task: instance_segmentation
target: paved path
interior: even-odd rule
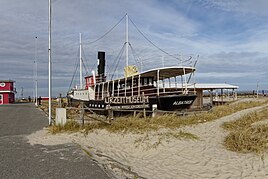
[[[48,120],[41,111],[37,110],[32,104],[16,104],[12,105],[0,105],[0,178],[28,178],[73,178],[104,179],[108,178],[104,171],[82,151],[80,147],[75,144],[70,144],[51,146],[36,145],[32,146],[27,143],[26,136],[48,125]]]

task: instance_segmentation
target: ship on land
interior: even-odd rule
[[[140,72],[136,66],[128,65],[128,53],[126,57],[127,64],[124,68],[124,76],[116,79],[108,79],[105,72],[105,52],[101,51],[98,52],[97,62],[98,62],[97,72],[92,71],[92,74],[84,77],[85,84],[82,84],[82,59],[81,55],[82,41],[80,35],[80,87],[75,88],[70,90],[67,95],[70,103],[82,102],[89,109],[93,111],[106,111],[110,110],[119,111],[129,111],[145,109],[149,111],[155,110],[172,111],[184,110],[190,108],[197,96],[194,88],[188,88],[189,82],[195,71],[194,65],[183,66],[183,62],[179,65],[155,68]],[[128,52],[128,35],[126,32],[126,53]]]

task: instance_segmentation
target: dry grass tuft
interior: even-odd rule
[[[110,124],[103,123],[98,121],[91,121],[83,126],[81,126],[73,120],[69,120],[64,126],[52,126],[48,129],[50,133],[54,134],[62,132],[76,132],[80,131],[86,135],[93,130],[100,129],[104,129],[110,132],[117,133],[117,132],[124,133],[138,133],[144,136],[136,141],[136,145],[145,145],[145,148],[149,149],[158,147],[163,141],[169,142],[170,139],[187,140],[185,139],[198,140],[198,136],[181,130],[177,131],[178,128],[185,126],[193,125],[210,121],[229,115],[240,110],[262,105],[267,102],[251,102],[244,102],[214,107],[211,111],[185,116],[167,115],[156,116],[155,118],[150,118],[144,119],[139,117],[139,114],[136,118],[131,116],[119,117]],[[224,144],[229,150],[238,151],[252,151],[256,152],[263,151],[263,146],[267,145],[267,134],[262,135],[266,132],[267,133],[267,128],[252,128],[239,133],[231,132],[224,142]],[[223,125],[225,129],[232,131],[241,131],[242,129],[250,127],[252,123],[261,120],[266,116],[268,116],[268,109],[262,113],[253,113],[248,116],[244,116],[243,119],[236,121],[233,123],[226,123]],[[162,128],[170,129],[172,130],[154,135],[149,134],[152,131],[157,131]],[[72,111],[71,116],[77,115],[79,111]],[[263,138],[260,136],[266,136]]]
[[[268,112],[267,108],[264,108],[264,109],[258,112],[254,112],[247,115],[243,116],[239,119],[234,121],[228,122],[223,123],[222,127],[227,130],[231,131],[236,130],[242,130],[246,128],[251,127],[252,124],[256,122],[261,121],[268,118]]]
[[[225,122],[222,126],[224,129],[230,131],[229,135],[227,135],[224,141],[224,146],[229,150],[237,152],[246,153],[254,152],[255,153],[260,154],[268,150],[268,125],[252,125],[255,123],[264,120],[268,119],[268,107],[267,107],[262,110],[258,112],[254,112],[244,116],[237,120],[229,122]]]
[[[134,117],[130,116],[126,117],[119,117],[110,124],[111,125],[95,121],[84,125],[81,129],[86,133],[95,129],[105,129],[111,132],[123,132],[142,133],[150,131],[154,131],[163,128],[176,129],[185,126],[193,125],[210,121],[215,120],[221,117],[229,115],[240,110],[261,105],[268,101],[262,102],[255,101],[255,102],[249,101],[251,102],[244,102],[238,103],[234,105],[230,104],[214,107],[210,112],[197,113],[192,115],[184,116],[178,116],[169,114],[167,115],[160,115],[153,118],[149,118],[145,119],[138,117],[140,116]],[[61,129],[52,131],[58,132],[71,130],[74,128],[69,127],[63,130]],[[77,131],[75,126],[74,131]],[[74,112],[73,116],[74,114],[78,112]],[[75,123],[70,123],[73,124]],[[63,127],[58,127],[61,128]]]
[[[77,132],[81,130],[83,128],[80,125],[80,124],[73,120],[69,120],[64,126],[60,125],[53,125],[49,127],[48,126],[48,131],[52,134],[54,134],[64,132]]]
[[[79,115],[79,109],[69,109],[66,111],[67,119],[73,119],[77,116]],[[58,108],[58,102],[56,100],[52,100],[51,105],[52,103],[51,114],[52,118],[55,119],[56,113],[56,108]],[[42,110],[48,115],[49,111],[48,113],[48,101],[43,100],[41,105],[37,107],[39,107]],[[63,106],[66,106],[66,102],[64,102],[65,101],[67,100],[65,100],[63,101]]]
[[[253,153],[261,154],[266,151],[267,151],[268,147],[268,126],[266,125],[261,125],[259,126],[246,128],[242,130],[236,131],[231,132],[225,139],[224,142],[224,146],[229,150],[237,152],[246,153],[255,152]]]

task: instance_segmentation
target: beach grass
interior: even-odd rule
[[[229,150],[237,152],[245,153],[249,153],[253,152],[254,153],[261,154],[268,150],[268,124],[264,124],[260,123],[260,124],[257,123],[268,119],[268,107],[264,107],[261,111],[254,112],[247,115],[242,116],[240,119],[234,121],[228,122],[223,123],[222,127],[226,130],[230,132],[226,137],[223,144]]]
[[[53,125],[48,127],[48,131],[53,134],[55,134],[63,132],[77,132],[81,130],[82,128],[82,126],[77,122],[73,120],[68,120],[65,125],[57,125],[53,124]]]
[[[79,115],[79,109],[68,109],[66,112],[66,118],[69,119],[73,119],[77,116]],[[52,119],[55,119],[56,113],[56,108],[58,108],[58,102],[56,100],[52,100],[51,105],[51,115]],[[48,107],[49,105],[48,106],[48,101],[43,100],[41,105],[38,106],[38,108],[40,108],[42,110],[48,115],[49,111]],[[66,99],[63,99],[63,106],[64,108],[67,104]]]
[[[92,130],[97,129],[105,129],[111,132],[123,132],[142,133],[150,131],[155,131],[164,128],[171,129],[175,129],[186,126],[194,125],[207,122],[212,121],[217,119],[231,114],[241,110],[265,104],[268,101],[249,101],[233,104],[228,104],[214,107],[211,111],[199,113],[195,113],[191,115],[183,116],[179,116],[172,114],[159,115],[153,118],[147,118],[145,119],[138,115],[136,117],[130,116],[119,117],[112,121],[111,124],[108,124],[96,121],[86,124],[80,128],[86,133]],[[60,129],[59,131],[67,131],[67,129],[73,130],[70,126],[65,129]],[[77,125],[73,122],[71,122],[66,125]],[[58,130],[54,130],[53,134]]]
[[[175,129],[186,126],[194,125],[207,122],[212,121],[217,119],[231,114],[241,110],[262,105],[268,102],[266,101],[250,101],[248,102],[243,102],[235,104],[236,105],[228,104],[214,107],[211,111],[199,113],[195,113],[191,115],[185,116],[178,116],[173,114],[160,115],[153,118],[149,118],[145,119],[142,118],[129,116],[130,117],[120,117],[111,123],[111,125],[106,125],[106,129],[112,132],[122,131],[137,132],[141,132],[151,130],[157,130],[161,128]]]

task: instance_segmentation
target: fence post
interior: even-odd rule
[[[142,92],[143,106],[144,110],[143,108],[143,113],[145,120],[146,118],[146,112],[145,103],[144,96],[144,92]]]
[[[84,124],[84,115],[85,111],[84,107],[84,103],[82,100],[80,103],[80,116],[82,127]]]
[[[110,106],[110,100],[108,100],[108,103],[106,108],[108,111],[108,118],[109,124],[111,121],[112,119],[113,121],[113,111]],[[108,91],[107,98],[111,97],[110,96],[110,95]]]

